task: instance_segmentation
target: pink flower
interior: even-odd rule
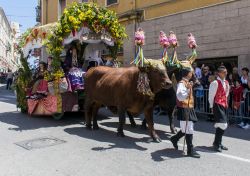
[[[189,33],[188,36],[188,44],[189,48],[193,49],[197,47],[196,41],[193,35],[191,34],[193,33]]]
[[[178,43],[175,33],[172,31],[170,31],[169,34],[169,38],[168,38],[170,45],[173,45],[171,46],[175,47],[179,44]]]
[[[162,31],[160,31],[159,41],[161,46],[165,48],[168,48],[170,45],[169,40],[165,33]]]
[[[138,29],[135,33],[135,45],[144,45],[145,43],[145,35],[143,30],[141,29],[143,28],[138,28]]]

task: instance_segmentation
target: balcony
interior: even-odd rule
[[[36,6],[35,10],[36,8],[36,22],[41,22],[41,6]]]

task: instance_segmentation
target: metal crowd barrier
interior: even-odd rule
[[[231,91],[228,98],[229,109],[228,107],[228,112],[229,121],[236,123],[238,123],[242,121],[244,119],[249,119],[250,121],[250,91],[245,91],[243,94],[245,98],[241,99],[241,97],[235,97],[240,95],[234,95]],[[212,116],[212,113],[209,106],[208,97],[208,89],[202,89],[198,87],[199,88],[194,88],[194,89],[195,111],[200,114],[203,114],[207,116]],[[236,99],[238,101],[233,101]]]

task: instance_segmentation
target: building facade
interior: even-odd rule
[[[153,1],[147,0],[133,0],[129,1],[125,0],[117,0],[112,4],[107,4],[108,0],[97,0],[98,3],[116,11],[121,21],[126,25],[126,29],[130,39],[124,42],[124,60],[125,64],[130,63],[131,59],[134,58],[135,48],[133,39],[135,30],[140,26],[145,30],[146,36],[146,44],[144,47],[144,55],[148,58],[161,58],[162,51],[158,41],[159,32],[162,30],[167,33],[171,30],[175,32],[179,41],[180,45],[178,49],[179,58],[184,58],[190,52],[186,43],[187,34],[191,32],[195,35],[198,45],[198,57],[197,61],[200,65],[204,63],[214,68],[222,63],[231,69],[233,66],[246,67],[244,66],[250,67],[250,0],[204,0],[200,1],[192,0],[157,0]]]
[[[14,43],[14,39],[15,35],[14,36],[13,30],[2,8],[0,6],[0,72],[4,72],[4,73],[8,72],[9,69],[13,71],[16,71],[18,67],[18,61],[17,63],[18,58],[16,58],[14,53],[15,53]]]
[[[60,17],[63,12],[63,11],[65,7],[73,2],[87,2],[91,0],[38,0],[38,6],[36,7],[37,13],[37,22],[39,22],[43,25],[50,23],[56,22]]]
[[[15,66],[15,70],[21,65],[20,60],[20,54],[17,49],[18,43],[19,43],[19,39],[21,35],[20,24],[17,22],[13,22],[12,20],[11,25],[11,26],[13,34],[13,43],[14,51],[13,49],[14,53],[13,54]]]
[[[237,64],[240,68],[244,66],[250,67],[250,1],[248,0],[153,0],[89,0],[89,2],[94,2],[115,11],[119,17],[121,23],[126,26],[126,31],[129,37],[124,43],[124,64],[128,65],[135,55],[134,36],[135,30],[139,27],[143,28],[146,34],[146,44],[144,47],[144,56],[150,58],[160,58],[162,53],[158,40],[159,32],[162,30],[167,33],[171,30],[175,32],[179,41],[180,45],[178,49],[178,54],[179,58],[184,58],[190,52],[186,43],[187,34],[191,32],[195,35],[198,45],[198,57],[197,62],[200,64],[207,63],[212,66],[221,64],[222,62],[231,67]],[[59,18],[63,8],[74,1],[83,2],[80,0],[56,0],[54,1],[42,0],[42,16],[41,20],[43,25],[55,21]]]

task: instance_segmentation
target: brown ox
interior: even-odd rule
[[[119,117],[118,136],[124,136],[123,130],[123,126],[125,121],[125,114],[127,110],[134,115],[138,115],[143,111],[147,121],[150,132],[151,137],[155,140],[160,140],[154,129],[152,115],[153,117],[153,110],[154,102],[153,98],[148,95],[144,95],[137,90],[137,83],[140,71],[138,67],[117,68],[113,68],[100,66],[98,67],[92,68],[86,73],[85,78],[85,90],[86,94],[85,103],[85,113],[86,125],[88,128],[92,128],[91,123],[93,119],[93,128],[98,129],[98,126],[96,117],[98,110],[102,105],[110,107],[116,107]],[[158,92],[164,88],[171,88],[171,82],[167,74],[165,67],[160,60],[149,60],[150,64],[146,67],[146,71],[148,75],[151,90],[154,94]]]

